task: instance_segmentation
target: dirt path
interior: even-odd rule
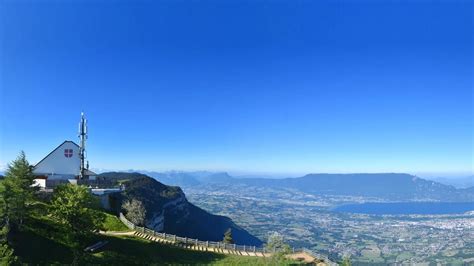
[[[287,258],[295,260],[300,261],[307,263],[313,263],[317,261],[317,259],[308,254],[304,252],[298,252],[300,253],[296,253],[290,254],[286,256]],[[327,264],[322,263],[324,264],[320,264],[322,265],[326,265]],[[317,265],[320,265],[319,262]]]
[[[131,236],[135,235],[135,231],[99,231],[99,234],[105,235],[118,236]]]

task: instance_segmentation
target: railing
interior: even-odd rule
[[[304,252],[312,256],[312,257],[317,258],[324,261],[327,264],[331,266],[337,266],[338,264],[331,261],[327,256],[313,251],[306,248],[302,248],[302,252]]]
[[[128,228],[147,235],[160,238],[171,242],[204,247],[208,248],[219,249],[224,249],[242,252],[265,253],[275,253],[281,251],[280,249],[269,249],[264,247],[260,247],[243,245],[230,244],[222,242],[208,241],[201,241],[201,240],[184,237],[177,236],[172,234],[157,232],[148,228],[138,226],[134,224],[130,221],[120,212],[119,218]],[[331,262],[327,256],[320,254],[314,252],[308,249],[304,248],[291,248],[292,252],[295,253],[304,252],[315,258],[322,260],[330,265],[338,265],[335,263]]]
[[[119,219],[130,229],[135,230],[135,225],[130,221],[121,213],[120,212]]]
[[[208,241],[202,241],[197,239],[182,237],[176,235],[165,233],[157,232],[148,228],[135,225],[130,221],[121,213],[119,217],[122,222],[129,228],[136,231],[152,236],[161,238],[173,242],[182,243],[188,245],[192,245],[201,246],[209,248],[225,249],[244,252],[274,253],[280,251],[276,249],[270,249],[263,247],[252,246],[232,244],[222,242]],[[293,251],[297,252],[303,250],[297,250],[293,249]]]

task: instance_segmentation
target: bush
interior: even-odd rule
[[[146,214],[146,210],[142,202],[135,199],[130,200],[132,201],[126,201],[122,206],[122,207],[126,212],[125,217],[129,220],[134,224],[139,226],[144,225],[145,221]]]
[[[283,235],[277,232],[274,232],[269,235],[266,246],[265,247],[268,251],[273,253],[273,257],[279,259],[283,259],[285,255],[291,253],[291,249],[289,245],[284,242],[284,238]]]

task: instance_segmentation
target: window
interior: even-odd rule
[[[65,149],[64,152],[64,156],[67,158],[71,158],[73,154],[73,150],[71,149]]]

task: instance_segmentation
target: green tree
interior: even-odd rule
[[[122,209],[126,210],[126,215],[127,219],[131,221],[133,224],[138,225],[144,225],[145,221],[146,214],[146,210],[142,202],[138,200],[134,199],[127,201],[122,204]]]
[[[14,255],[14,250],[10,246],[8,240],[9,229],[7,225],[3,224],[0,228],[0,265],[10,265],[14,264],[18,262],[18,258]]]
[[[266,246],[265,247],[269,252],[273,253],[273,257],[279,259],[283,259],[285,255],[291,253],[291,249],[289,245],[285,243],[283,235],[277,232],[274,232],[269,235]]]
[[[74,253],[74,259],[73,264],[78,264],[81,256],[81,241],[84,237],[97,230],[100,229],[105,219],[105,215],[101,212],[94,209],[95,201],[88,188],[84,186],[67,184],[56,187],[51,202],[50,213],[58,222],[62,224],[68,229],[69,235],[67,236]]]
[[[18,261],[15,255],[14,257],[14,251],[11,247],[9,241],[9,234],[10,232],[6,217],[6,206],[5,201],[3,195],[5,189],[0,179],[0,265],[9,265],[13,264]]]
[[[228,228],[224,234],[223,242],[229,244],[234,244],[234,241],[232,235],[232,231],[230,227],[229,230]]]
[[[69,184],[61,185],[55,188],[54,194],[51,203],[50,213],[61,223],[68,227],[76,235],[86,235],[100,228],[105,219],[104,214],[94,209],[95,204],[95,200],[87,187]]]
[[[352,265],[351,261],[349,257],[344,257],[342,262],[341,265],[342,266],[350,266]]]
[[[30,206],[34,199],[35,192],[38,188],[33,186],[34,182],[33,166],[31,166],[27,160],[24,152],[21,152],[17,159],[8,165],[7,171],[5,177],[2,181],[2,188],[0,191],[0,198],[2,198],[2,205],[4,218],[4,222],[9,229],[14,231],[22,226],[24,220],[31,209]]]

